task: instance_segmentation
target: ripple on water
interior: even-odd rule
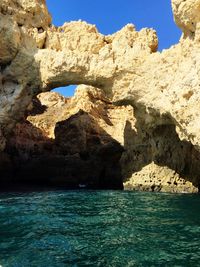
[[[182,195],[112,191],[65,191],[19,194],[0,194],[0,265],[11,267],[30,267],[35,266],[40,267],[84,266],[159,266],[199,266],[200,258],[200,199],[199,195]]]

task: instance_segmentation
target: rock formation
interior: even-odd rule
[[[120,142],[126,150],[123,154],[121,159],[122,173],[125,180],[129,180],[124,184],[129,188],[144,188],[148,190],[181,191],[193,192],[198,190],[199,180],[200,123],[199,121],[200,99],[199,89],[200,85],[199,62],[200,17],[199,12],[200,0],[171,0],[176,24],[184,31],[180,43],[161,53],[157,51],[158,41],[155,31],[151,29],[144,29],[139,32],[136,31],[133,25],[129,24],[113,35],[105,36],[99,33],[94,25],[90,25],[82,21],[66,23],[61,27],[51,26],[51,18],[47,10],[44,0],[2,0],[0,4],[0,68],[0,150],[10,149],[9,137],[16,125],[24,116],[29,108],[33,97],[42,92],[49,91],[54,88],[71,84],[84,84],[99,88],[109,97],[111,102],[117,105],[132,107],[134,112],[131,119],[125,119],[121,125],[126,125],[117,130],[120,134],[120,139],[116,135],[116,124],[105,131],[113,138]],[[42,131],[42,135],[52,138],[54,134],[53,125],[42,127],[31,122]],[[81,121],[84,121],[85,114],[79,114]],[[69,132],[70,125],[61,125]],[[76,116],[70,120],[77,120]]]
[[[17,124],[13,132],[8,140],[5,152],[9,156],[12,173],[7,179],[9,180],[15,177],[15,183],[28,184],[41,184],[46,185],[64,186],[68,188],[78,188],[82,186],[89,188],[114,189],[123,189],[120,160],[123,150],[123,146],[116,140],[119,139],[123,144],[123,132],[125,125],[127,119],[132,119],[132,107],[117,107],[113,106],[100,90],[90,87],[80,86],[77,90],[76,95],[70,99],[65,98],[56,93],[42,93],[35,98],[29,108],[27,120],[23,120]]]
[[[27,119],[17,124],[13,132],[8,139],[5,152],[7,153],[4,175],[4,179],[11,180],[14,175],[16,183],[64,186],[68,188],[78,188],[81,184],[90,188],[104,188],[121,189],[124,181],[124,188],[129,189],[151,191],[178,192],[198,192],[199,154],[190,143],[180,140],[173,125],[161,125],[153,129],[147,129],[142,116],[131,106],[114,106],[100,89],[81,85],[77,88],[75,96],[69,99],[64,98],[57,93],[40,93],[32,102],[27,111]],[[12,173],[8,173],[10,177],[6,178],[8,165]]]

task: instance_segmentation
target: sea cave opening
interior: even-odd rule
[[[113,122],[109,121],[110,103],[101,90],[90,86],[82,85],[73,85],[55,89],[50,92],[41,93],[33,99],[24,119],[17,123],[8,141],[4,154],[4,164],[0,167],[3,178],[2,183],[2,189],[6,187],[11,189],[16,187],[23,188],[33,188],[37,187],[42,188],[83,189],[123,189],[123,185],[120,162],[120,159],[123,152],[123,146],[111,136],[110,128]]]

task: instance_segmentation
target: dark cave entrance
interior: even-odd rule
[[[68,88],[57,89],[47,93],[43,93],[43,96],[38,96],[33,100],[31,109],[27,113],[28,117],[18,123],[10,137],[5,152],[1,155],[4,159],[4,163],[0,165],[1,181],[1,186],[2,190],[19,188],[31,190],[36,188],[41,189],[49,188],[68,189],[110,189],[119,190],[123,189],[123,184],[121,170],[120,159],[124,150],[122,146],[114,139],[99,125],[97,117],[93,110],[87,111],[80,107],[76,109],[76,103],[73,103],[73,96],[76,86],[74,85]],[[91,104],[93,100],[93,96],[88,93],[88,98],[91,98]],[[63,93],[64,89],[70,93]],[[70,114],[70,109],[75,110]],[[53,131],[53,135],[48,132]],[[96,98],[95,101],[101,101]]]

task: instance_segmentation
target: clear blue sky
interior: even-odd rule
[[[52,15],[54,25],[59,26],[68,21],[81,19],[96,25],[99,31],[103,34],[111,34],[119,30],[128,23],[133,23],[136,27],[137,31],[145,27],[154,28],[157,32],[159,39],[159,50],[170,47],[172,45],[178,42],[181,34],[180,30],[177,27],[174,22],[171,7],[171,0],[156,0],[152,1],[148,0],[66,0],[57,1],[53,0],[46,0],[49,10]],[[75,86],[69,86],[66,88],[55,89],[65,96],[69,96],[73,95]]]

